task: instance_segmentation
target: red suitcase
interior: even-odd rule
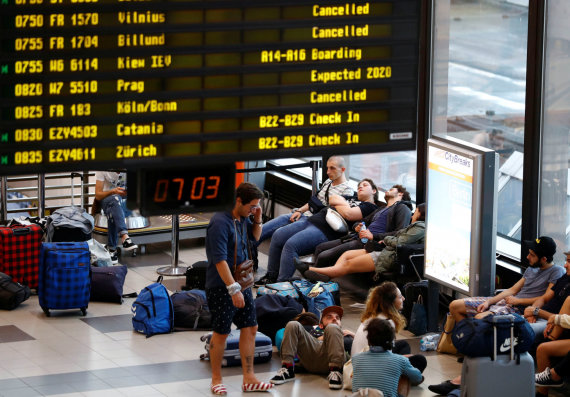
[[[27,286],[32,289],[37,289],[38,285],[39,263],[40,250],[43,234],[42,228],[38,225],[32,224],[28,226],[17,225],[10,227],[0,227],[0,271],[11,276],[13,280]]]

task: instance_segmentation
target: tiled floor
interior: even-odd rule
[[[14,311],[0,311],[0,396],[105,396],[209,396],[210,371],[208,362],[199,361],[199,356],[204,350],[204,343],[199,340],[203,332],[181,332],[147,338],[132,331],[130,320],[130,309],[134,298],[126,299],[122,305],[106,303],[90,303],[86,317],[82,317],[79,310],[53,311],[50,318],[46,317],[39,306],[37,296],[33,296]],[[125,293],[139,290],[157,279],[156,268],[170,264],[170,244],[147,245],[145,255],[122,257],[120,262],[128,264],[129,270],[125,284]],[[425,383],[411,389],[410,396],[431,396],[427,385],[451,378],[460,373],[461,367],[453,356],[427,353],[428,366],[425,372]],[[307,374],[302,374],[293,382],[276,387],[271,393],[275,396],[300,396],[309,391],[318,395],[345,396],[349,391],[330,391],[325,377]],[[205,259],[205,252],[201,240],[180,242],[180,266]],[[360,308],[343,293],[342,303],[345,308],[344,327],[355,330],[359,323]],[[239,367],[223,369],[224,381],[229,389],[229,395],[240,395],[241,375]],[[281,365],[276,353],[269,363],[257,365],[256,371],[260,379],[268,380]],[[184,284],[184,277],[165,279],[165,284],[172,292]],[[260,252],[260,267],[265,268],[268,258]],[[411,334],[404,332],[398,338],[411,338]],[[411,345],[417,350],[417,339]]]

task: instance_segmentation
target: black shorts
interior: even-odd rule
[[[225,286],[206,289],[207,301],[212,317],[212,327],[214,332],[225,335],[229,334],[231,330],[231,324],[234,323],[238,329],[257,326],[255,305],[251,287],[242,292],[245,302],[244,308],[239,309],[234,306],[231,298]]]

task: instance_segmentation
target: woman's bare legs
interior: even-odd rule
[[[309,270],[328,276],[331,278],[337,277],[352,273],[369,272],[374,271],[375,267],[371,256],[363,248],[358,250],[351,250],[344,252],[334,266],[321,268],[313,267],[309,267]]]

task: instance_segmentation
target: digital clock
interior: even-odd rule
[[[231,208],[234,202],[235,186],[235,164],[229,164],[195,167],[182,167],[176,168],[146,169],[138,170],[136,181],[137,203],[143,216],[188,213],[226,209]],[[128,185],[131,187],[131,178]]]

